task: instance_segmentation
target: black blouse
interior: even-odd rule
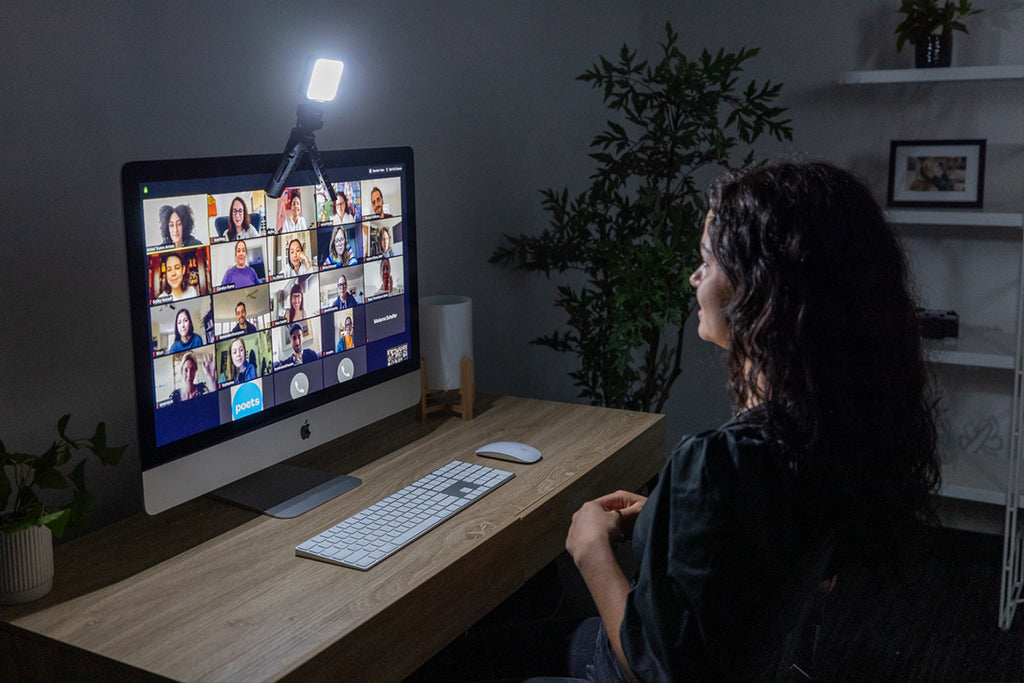
[[[820,554],[809,524],[802,524],[796,512],[797,481],[779,448],[764,438],[758,425],[741,416],[710,432],[683,439],[672,452],[654,489],[635,523],[633,552],[637,567],[635,586],[629,595],[620,634],[626,658],[634,672],[644,681],[678,681],[694,679],[763,680],[773,677],[778,655],[792,620],[785,617],[796,584],[807,585],[799,573]]]

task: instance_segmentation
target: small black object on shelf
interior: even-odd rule
[[[951,33],[941,33],[939,34],[932,34],[918,38],[915,42],[915,68],[923,68],[950,67],[952,60],[952,48],[953,38]]]
[[[918,308],[917,311],[920,334],[922,338],[930,339],[957,338],[959,331],[959,317],[956,311]]]

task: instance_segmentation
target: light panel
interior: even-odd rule
[[[307,99],[318,102],[327,102],[333,100],[336,96],[344,65],[341,61],[325,59],[318,59],[314,64],[306,94]]]

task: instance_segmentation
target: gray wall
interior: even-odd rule
[[[607,118],[598,94],[573,79],[601,55],[613,56],[624,42],[652,52],[669,18],[681,34],[686,51],[760,45],[763,54],[748,68],[749,77],[785,82],[783,97],[796,133],[793,145],[764,144],[762,153],[797,150],[855,167],[883,184],[892,122],[901,120],[903,105],[834,85],[843,69],[905,67],[911,58],[894,50],[895,0],[843,0],[755,2],[751,0],[614,2],[601,0],[474,2],[468,0],[348,2],[48,2],[8,0],[0,5],[0,146],[4,157],[0,203],[0,279],[10,327],[0,338],[0,436],[9,448],[34,449],[45,447],[61,412],[73,413],[72,427],[86,429],[105,419],[113,441],[133,443],[127,459],[116,471],[89,471],[102,497],[96,525],[139,508],[119,168],[127,160],[278,152],[295,120],[295,86],[307,55],[329,53],[347,62],[340,100],[329,109],[318,142],[321,148],[411,145],[417,154],[421,294],[453,293],[474,297],[477,383],[482,391],[573,401],[576,393],[566,375],[573,360],[526,343],[561,322],[553,305],[554,283],[486,263],[501,234],[540,230],[546,223],[538,189],[562,184],[581,191],[590,171],[586,146]],[[712,427],[729,413],[720,356],[688,330],[685,372],[668,407],[670,441],[687,432]],[[971,21],[971,41],[961,40],[960,63],[1021,63],[1020,10],[1003,15],[997,3],[978,2],[990,12]],[[977,112],[973,105],[955,116],[957,126],[970,129],[973,118],[1006,117],[1006,139],[1021,139],[1019,111]]]

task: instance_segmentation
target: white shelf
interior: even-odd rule
[[[923,340],[929,362],[941,364],[1011,370],[1015,369],[1016,339],[1014,335],[998,329],[960,325],[959,337],[940,340]]]
[[[1024,213],[1005,213],[953,210],[925,210],[903,209],[888,209],[886,213],[889,221],[896,224],[911,225],[1002,227],[1014,228],[1020,230],[1024,224]]]
[[[1024,64],[1018,65],[1005,65],[912,69],[869,70],[843,72],[839,83],[848,84],[868,84],[957,81],[966,80],[1000,80],[1024,78]]]
[[[1009,476],[1009,461],[1006,455],[977,452],[967,454],[959,454],[952,456],[943,456],[942,479],[940,495],[953,498],[1006,506],[1006,487]]]

